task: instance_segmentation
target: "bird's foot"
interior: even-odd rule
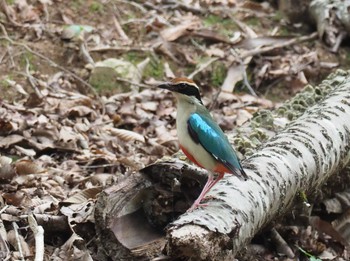
[[[195,209],[199,207],[205,207],[209,205],[205,203],[199,203],[201,202],[196,200],[190,208],[185,212],[188,212],[186,213],[191,212]]]
[[[216,199],[217,198],[211,195],[207,196],[206,195],[205,199],[208,200]]]

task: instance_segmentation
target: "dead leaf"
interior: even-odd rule
[[[69,117],[81,117],[90,115],[89,116],[89,117],[93,116],[92,119],[95,119],[96,117],[96,113],[90,108],[86,106],[80,105],[81,106],[76,106],[70,109],[67,113]]]
[[[29,156],[31,157],[36,155],[36,154],[35,150],[31,149],[26,149],[17,145],[15,145],[14,148],[16,148],[17,151],[22,155]]]
[[[116,176],[112,174],[108,174],[102,173],[100,174],[96,174],[92,176],[91,176],[90,180],[93,185],[96,186],[100,186],[104,187],[108,185],[114,184],[116,181]]]
[[[183,36],[187,34],[189,30],[193,30],[199,26],[199,21],[195,19],[193,18],[195,17],[183,17],[183,22],[179,25],[168,28],[165,29],[160,32],[161,37],[165,40],[169,42],[174,41]]]
[[[243,80],[243,75],[245,68],[245,66],[234,64],[236,65],[231,65],[228,70],[224,81],[221,87],[222,90],[225,91],[229,92],[233,92],[235,85],[239,82]]]
[[[12,246],[14,249],[18,250],[18,244],[20,244],[22,255],[28,257],[28,256],[32,256],[29,245],[27,243],[22,235],[18,232],[18,237],[16,237],[16,233],[14,230],[10,230],[9,232],[8,230],[7,237],[8,241]]]
[[[2,195],[8,205],[18,206],[22,206],[25,200],[28,199],[27,194],[22,191],[18,191],[14,193],[3,193]]]
[[[317,216],[312,216],[309,218],[310,222],[311,226],[312,226],[317,230],[322,233],[325,233],[330,236],[335,240],[341,243],[345,246],[348,246],[349,244],[342,236],[337,230],[335,230],[333,226],[328,222],[321,219]]]
[[[93,260],[87,248],[86,247],[84,239],[79,236],[75,233],[73,233],[71,237],[57,250],[56,256],[62,260],[76,260],[89,261],[93,261]]]
[[[12,145],[15,144],[16,144],[24,140],[24,137],[20,135],[14,134],[4,137],[0,137],[0,148],[7,148]]]
[[[92,200],[85,200],[84,202],[77,204],[72,204],[68,206],[62,206],[60,210],[62,214],[68,217],[69,224],[73,227],[71,228],[73,228],[75,224],[89,222],[87,221],[94,222],[94,201]]]
[[[79,192],[70,197],[63,201],[62,200],[62,204],[80,204],[85,202],[91,199],[95,199],[98,193],[99,193],[102,191],[102,187],[94,187],[92,188],[86,189]]]
[[[32,5],[28,5],[26,1],[27,0],[16,0],[16,6],[19,12],[19,15],[23,23],[24,22],[30,22],[39,21],[40,19],[39,14],[35,11],[37,11]]]
[[[47,172],[47,170],[43,168],[38,164],[37,163],[30,160],[19,160],[21,161],[17,161],[15,164],[16,173],[19,175],[39,174],[41,174]]]
[[[236,122],[237,126],[241,126],[252,118],[253,116],[252,114],[245,110],[238,110],[237,115]]]
[[[255,49],[265,46],[282,44],[292,39],[294,37],[286,36],[260,36],[262,37],[248,38],[244,39],[234,46],[236,47],[248,50]]]
[[[158,102],[150,101],[149,102],[145,102],[141,103],[141,108],[145,110],[155,112],[158,108]]]
[[[106,131],[108,131],[112,134],[125,141],[134,141],[145,142],[145,138],[141,135],[135,132],[123,129],[119,129],[110,127],[108,127],[107,126]]]
[[[13,178],[16,175],[14,167],[11,163],[12,163],[12,159],[8,157],[4,156],[0,156],[0,179],[5,180],[9,180]]]

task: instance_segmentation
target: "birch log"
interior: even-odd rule
[[[238,251],[265,225],[277,217],[285,213],[299,191],[310,192],[321,185],[325,180],[348,164],[350,156],[350,77],[348,73],[340,71],[322,83],[334,87],[325,99],[309,109],[300,117],[289,124],[287,128],[277,134],[260,149],[243,162],[243,166],[250,179],[245,181],[234,176],[226,175],[210,192],[211,199],[207,201],[208,206],[196,209],[192,212],[184,214],[171,224],[167,231],[167,252],[169,256],[191,257],[191,260],[231,260]]]

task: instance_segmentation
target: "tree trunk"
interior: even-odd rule
[[[102,241],[108,241],[108,246],[104,250],[113,260],[132,259],[160,256],[161,252],[172,257],[189,257],[193,260],[231,260],[238,251],[263,227],[277,217],[285,213],[299,191],[310,193],[319,186],[330,176],[345,166],[349,162],[350,130],[350,75],[340,70],[336,74],[332,75],[319,86],[296,96],[292,101],[288,102],[274,113],[264,111],[250,123],[252,128],[243,127],[249,130],[251,142],[244,136],[238,137],[236,133],[228,137],[235,142],[235,148],[252,155],[242,163],[249,177],[247,181],[227,174],[210,192],[206,202],[208,206],[199,208],[189,213],[182,214],[191,204],[188,199],[195,199],[201,188],[191,187],[195,183],[205,184],[206,172],[177,159],[178,155],[169,162],[169,158],[154,164],[141,171],[143,176],[131,177],[123,183],[112,187],[103,192],[96,205],[96,222],[97,232]],[[272,136],[271,140],[260,146],[260,142]],[[158,230],[167,226],[166,235]],[[290,120],[294,120],[285,129],[281,130]],[[316,104],[305,112],[305,108]],[[130,224],[127,228],[121,224]],[[169,225],[176,217],[180,217]],[[261,148],[257,152],[258,144]],[[129,187],[127,192],[125,186]]]

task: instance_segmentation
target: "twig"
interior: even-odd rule
[[[86,166],[82,166],[83,169],[89,169],[109,167],[119,166],[121,164],[119,163],[112,163],[110,164],[106,164],[94,165]]]
[[[97,47],[89,49],[90,52],[95,52],[112,51],[133,51],[148,52],[152,52],[153,50],[153,48],[144,47],[140,47],[134,46],[136,47],[130,46],[112,46],[114,47],[108,46],[104,46],[106,47]]]
[[[46,1],[42,1],[41,4],[43,5],[44,15],[45,15],[44,18],[44,22],[47,23],[49,22],[50,18],[49,12],[48,10],[47,3]]]
[[[26,72],[25,74],[28,79],[28,80],[30,84],[34,90],[37,96],[40,100],[42,100],[44,96],[43,95],[39,89],[37,88],[36,83],[36,79],[30,74],[29,70],[30,64],[27,58],[26,59],[26,66],[25,70]]]
[[[148,12],[145,8],[136,2],[134,1],[118,0],[115,1],[118,2],[128,4],[133,6],[140,10],[143,14],[144,12],[144,14]]]
[[[12,50],[11,46],[7,46],[7,50],[11,64],[11,67],[9,68],[15,68],[16,64],[15,66],[15,62],[13,58],[12,51]]]
[[[135,82],[131,81],[118,77],[116,77],[116,80],[119,81],[131,84],[132,85],[138,86],[139,87],[148,88],[153,87],[153,86],[145,84]]]
[[[2,214],[9,206],[10,205],[6,205],[0,210],[0,214]]]
[[[29,52],[34,55],[44,60],[50,64],[52,66],[57,68],[70,75],[84,85],[87,86],[94,95],[100,101],[102,109],[102,114],[106,113],[105,112],[105,108],[102,100],[100,96],[97,92],[94,87],[80,77],[79,76],[56,63],[54,61],[40,53],[32,49],[27,45],[23,43],[17,42],[8,37],[7,33],[3,25],[1,24],[0,23],[0,28],[1,28],[5,36],[0,37],[0,40],[6,40],[12,44],[13,45],[20,46],[24,48]]]
[[[135,23],[139,23],[144,24],[148,22],[148,21],[147,19],[143,19],[131,18],[132,19],[128,19],[128,20],[121,23],[123,25],[131,24]]]
[[[17,241],[17,245],[20,257],[22,261],[25,261],[22,250],[22,248],[18,232],[18,224],[17,226],[16,222],[12,222],[13,227],[15,235],[16,241]]]
[[[231,49],[231,53],[237,58],[240,64],[241,69],[242,67],[243,80],[244,84],[253,96],[258,96],[255,92],[253,88],[251,86],[248,80],[247,74],[246,72],[245,65],[242,58],[240,57],[234,49]]]
[[[121,19],[120,17],[118,8],[113,3],[113,7],[115,15],[114,17],[113,15],[113,19],[114,25],[118,34],[124,41],[129,43],[131,42],[129,38],[125,32],[120,24],[119,20]]]
[[[295,256],[295,255],[292,250],[287,243],[278,232],[275,228],[272,228],[270,234],[272,242],[273,242],[277,249],[278,253],[280,253],[284,254],[290,258],[294,258]]]
[[[80,45],[80,53],[86,63],[89,64],[95,65],[95,63],[88,50],[86,46],[86,45],[85,41],[82,41]]]
[[[163,4],[170,4],[168,8],[173,10],[182,9],[182,10],[187,12],[191,12],[195,14],[199,14],[202,15],[207,13],[207,10],[206,10],[199,8],[194,7],[186,4],[184,4],[179,1],[175,1],[163,0],[162,3]]]
[[[124,31],[121,26],[117,18],[115,17],[113,17],[113,21],[118,34],[124,41],[129,42],[130,42],[130,39],[129,38]]]
[[[10,253],[10,251],[7,240],[4,237],[0,236],[1,248],[1,249],[4,253],[6,249],[6,253],[7,257],[11,256]],[[5,226],[2,220],[0,218],[0,230],[2,231],[6,231]],[[0,214],[4,212],[9,205],[6,205],[1,209]]]
[[[0,64],[2,64],[2,62],[6,55],[8,51],[7,50],[3,52],[0,56]]]
[[[206,51],[206,47],[204,46],[200,46],[202,45],[198,44],[194,38],[190,38],[191,43],[202,52],[204,53]]]
[[[35,239],[35,261],[42,261],[44,257],[44,231],[43,227],[38,225],[34,217],[33,218],[33,214],[30,214],[28,217],[28,221],[30,229],[33,231]]]
[[[188,77],[190,79],[192,79],[196,74],[200,72],[206,68],[211,64],[219,59],[218,57],[215,57],[208,60],[208,61],[200,65],[199,68],[192,72]]]
[[[9,9],[7,5],[6,0],[1,0],[0,5],[0,9],[5,15],[9,22],[13,25],[19,27],[23,26],[22,25],[14,20],[12,18],[9,12]]]
[[[27,51],[37,56],[51,64],[52,66],[57,68],[65,72],[70,75],[74,78],[82,83],[86,86],[89,87],[94,94],[95,96],[99,97],[99,96],[95,89],[91,85],[74,73],[70,71],[59,65],[49,58],[31,49],[30,47],[23,43],[16,42],[7,37],[0,37],[0,39],[9,41],[11,44],[24,47]]]
[[[333,47],[329,50],[332,50],[330,51],[336,53],[338,50],[340,46],[340,45],[345,37],[347,36],[347,32],[343,31],[342,30],[338,36],[337,35],[336,41]]]
[[[10,68],[14,68],[15,66],[14,59],[13,61],[13,56],[11,54],[11,50],[10,46],[7,46],[7,50],[11,63],[12,67]],[[9,38],[8,34],[4,26],[0,23],[0,26],[5,37]],[[5,58],[6,53],[5,51],[4,56]],[[2,60],[4,58],[0,59]],[[1,63],[1,60],[0,62]]]
[[[260,48],[259,47],[255,49],[244,52],[240,55],[240,57],[242,60],[248,57],[253,56],[259,54],[265,53],[271,51],[275,49],[286,47],[294,44],[299,43],[310,40],[316,39],[318,35],[317,32],[315,32],[307,36],[303,36],[295,38],[294,38],[283,43],[278,43],[273,45]]]
[[[210,112],[213,108],[214,108],[217,102],[217,100],[219,96],[222,91],[222,88],[219,88],[219,89],[216,93],[212,100],[212,102],[208,108]]]
[[[165,11],[164,12],[164,8],[158,7],[158,5],[155,5],[149,1],[145,1],[143,4],[145,7],[151,10],[156,10],[158,12],[163,14]]]

